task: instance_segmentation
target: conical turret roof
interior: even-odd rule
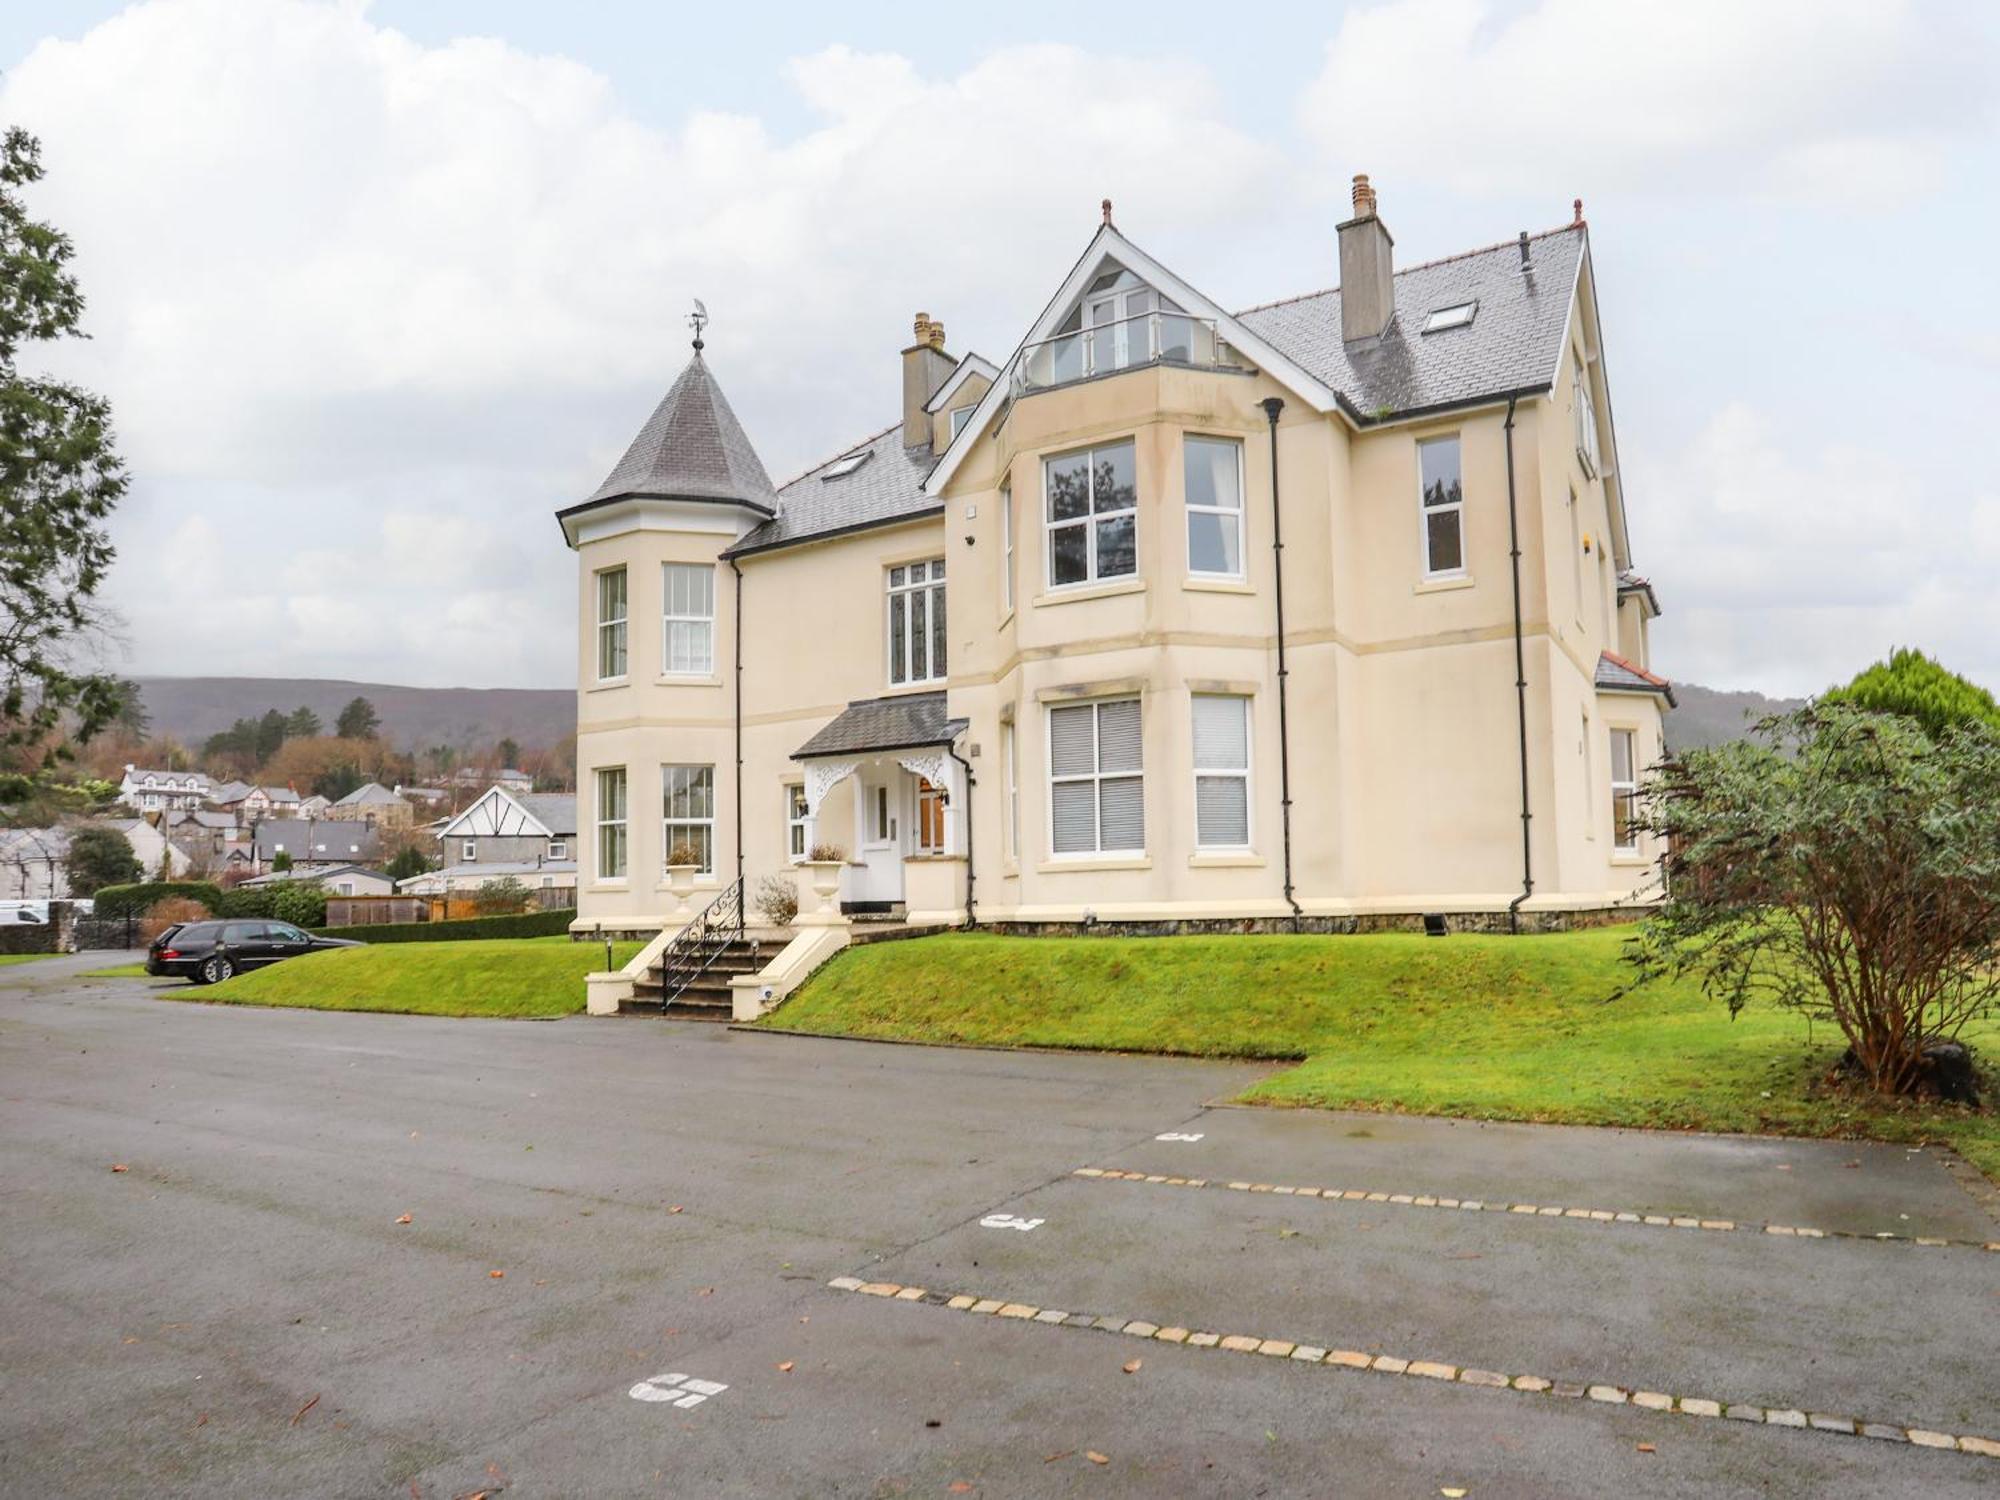
[[[620,498],[672,499],[739,503],[769,516],[777,513],[777,495],[763,464],[698,350],[604,482],[582,504],[589,507]]]

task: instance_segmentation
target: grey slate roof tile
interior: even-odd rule
[[[1518,243],[1507,243],[1404,269],[1394,276],[1395,315],[1380,340],[1343,344],[1338,288],[1242,311],[1237,319],[1342,395],[1365,420],[1384,411],[1401,414],[1460,404],[1548,384],[1555,371],[1585,238],[1582,227],[1570,226],[1529,237],[1532,275],[1521,274]],[[1476,300],[1479,308],[1470,325],[1429,334],[1420,332],[1429,312]]]
[[[793,542],[942,511],[942,505],[924,494],[921,486],[936,458],[928,447],[904,448],[901,422],[824,461],[777,491],[778,515],[752,530],[730,550],[730,555],[742,555]],[[865,451],[868,459],[848,474],[827,478],[826,471],[844,459]]]
[[[572,793],[523,793],[514,795],[514,800],[531,816],[546,827],[554,837],[573,837],[577,831],[577,796]]]
[[[792,754],[794,759],[862,753],[948,744],[966,728],[968,720],[947,717],[945,691],[939,691],[854,701]]]
[[[1595,673],[1595,686],[1598,691],[1646,693],[1661,695],[1671,707],[1676,703],[1670,682],[1606,650],[1600,656]]]
[[[609,476],[577,509],[629,496],[747,503],[768,513],[776,509],[776,494],[764,466],[698,351],[671,387]]]

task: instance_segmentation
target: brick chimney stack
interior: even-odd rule
[[[913,323],[914,342],[902,352],[903,374],[903,442],[906,447],[929,446],[931,439],[931,422],[924,407],[956,367],[956,362],[944,352],[945,326],[925,312],[917,312]]]
[[[1352,187],[1353,217],[1338,226],[1342,332],[1344,342],[1380,338],[1394,316],[1393,263],[1393,240],[1378,216],[1376,194],[1366,174],[1356,174]]]

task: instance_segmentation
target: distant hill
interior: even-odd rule
[[[1723,691],[1677,682],[1674,690],[1679,705],[1665,716],[1665,736],[1670,747],[1677,750],[1697,749],[1745,737],[1759,719],[1802,707],[1804,698],[1772,698],[1753,691]]]
[[[273,708],[288,713],[303,704],[320,717],[329,733],[341,709],[355,696],[368,698],[381,718],[381,738],[397,748],[415,750],[437,745],[481,749],[509,736],[526,749],[549,749],[575,731],[577,698],[574,689],[506,689],[428,688],[338,680],[231,677],[138,677],[153,735],[168,735],[193,748],[240,718],[254,718]]]

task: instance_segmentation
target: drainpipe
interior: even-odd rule
[[[1280,397],[1268,397],[1260,403],[1269,421],[1276,628],[1276,667],[1279,727],[1281,811],[1283,854],[1283,896],[1290,907],[1295,930],[1303,912],[1294,895],[1289,768],[1287,676],[1283,598],[1281,519],[1278,467],[1277,424],[1285,403]]]
[[[952,745],[946,745],[947,754],[963,768],[966,791],[963,820],[967,873],[965,926],[969,929],[978,927],[976,912],[972,802],[972,789],[977,783],[971,765]]]
[[[739,886],[739,910],[747,905],[747,892],[744,888],[743,813],[742,686],[743,678],[743,576],[735,557],[729,559],[734,581],[733,701],[735,841],[736,878]]]
[[[1519,933],[1519,909],[1533,892],[1527,695],[1522,616],[1521,574],[1514,450],[1515,409],[1519,397],[1511,395],[1504,427],[1506,451],[1508,508],[1512,578],[1513,627],[1519,744],[1521,840],[1522,844],[1522,889],[1508,905],[1509,933]]]

